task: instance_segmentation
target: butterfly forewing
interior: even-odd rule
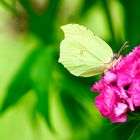
[[[60,55],[59,62],[63,64],[71,73],[77,76],[89,77],[90,76],[96,75],[103,72],[106,68],[105,63],[111,62],[110,61],[113,56],[113,53],[111,49],[108,45],[108,44],[94,34],[88,29],[83,26],[76,24],[69,24],[62,27],[63,32],[64,30],[65,37],[63,41],[61,42],[60,47]]]

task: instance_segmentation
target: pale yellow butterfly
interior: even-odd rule
[[[63,31],[65,36],[60,45],[60,53],[59,62],[63,64],[65,68],[67,68],[72,74],[77,76],[88,77],[96,75],[102,73],[111,67],[113,63],[110,62],[117,62],[115,61],[119,58],[119,54],[118,54],[113,57],[113,52],[111,48],[107,43],[97,36],[87,28],[81,25],[75,24],[68,24],[61,27],[61,28]]]

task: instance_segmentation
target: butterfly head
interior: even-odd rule
[[[120,61],[120,60],[122,57],[121,53],[125,48],[129,47],[129,42],[127,42],[129,41],[125,42],[123,46],[121,48],[118,53],[114,53],[112,58],[110,62],[106,64],[107,69],[114,68],[115,64],[119,61]]]

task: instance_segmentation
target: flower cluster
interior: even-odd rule
[[[116,64],[113,68],[106,72],[104,74],[101,80],[100,81],[95,83],[92,88],[91,91],[95,92],[96,90],[100,93],[95,99],[95,105],[99,110],[103,116],[107,117],[113,122],[125,122],[127,119],[127,112],[130,111],[135,111],[136,107],[140,107],[140,46],[138,46],[130,53],[124,57],[119,61]]]

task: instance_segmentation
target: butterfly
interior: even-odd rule
[[[88,77],[96,75],[103,73],[115,65],[115,64],[121,57],[120,53],[122,50],[123,49],[127,47],[128,42],[127,41],[117,54],[114,55],[112,50],[110,46],[103,40],[100,38],[87,28],[81,25],[77,24],[68,24],[61,27],[64,33],[64,40],[61,41],[60,46],[60,56],[58,62],[62,63],[66,69],[68,69],[69,72],[76,76]]]

